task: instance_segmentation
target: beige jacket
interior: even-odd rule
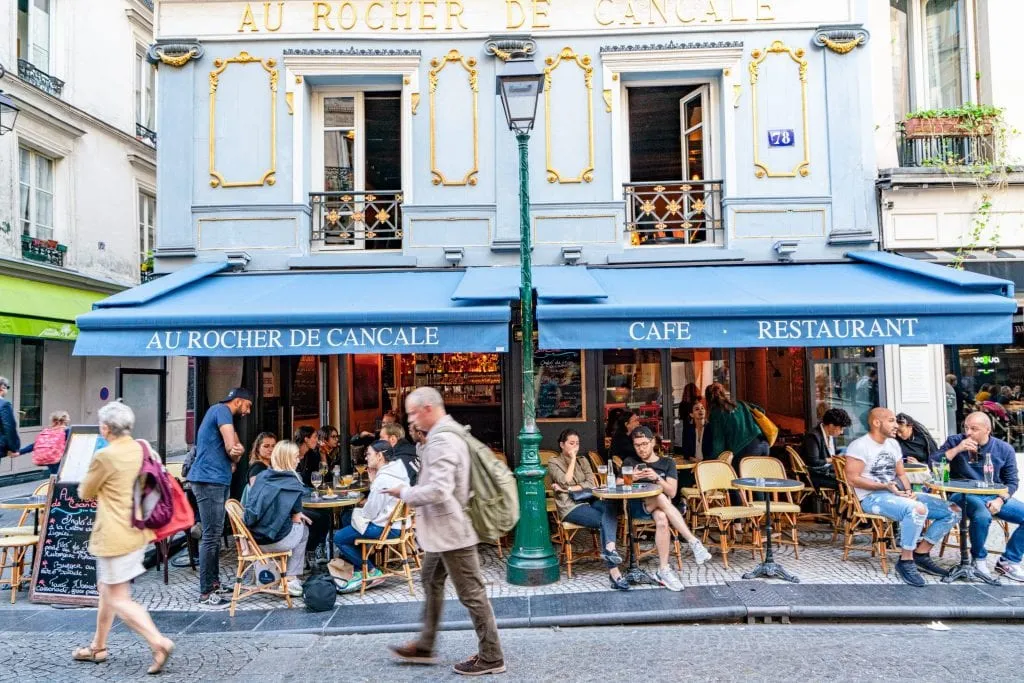
[[[596,488],[598,483],[589,463],[585,457],[578,457],[571,482],[566,476],[570,461],[567,455],[560,453],[557,457],[551,459],[548,464],[548,476],[551,483],[557,483],[562,489],[567,489],[571,486],[579,485],[585,488]],[[554,491],[555,503],[559,519],[563,520],[573,509],[584,503],[578,503],[574,501],[569,493],[562,491]]]
[[[405,488],[400,496],[408,505],[416,509],[416,536],[419,544],[426,552],[445,552],[478,545],[479,539],[465,511],[470,495],[470,458],[467,444],[455,433],[438,433],[442,427],[460,426],[447,414],[437,422],[427,435],[427,440],[420,452],[421,467],[416,486]]]

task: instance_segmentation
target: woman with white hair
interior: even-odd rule
[[[97,503],[96,515],[89,543],[89,553],[96,557],[99,600],[96,631],[90,645],[73,651],[73,660],[100,663],[108,658],[107,640],[115,615],[144,638],[153,652],[153,661],[148,670],[149,674],[160,673],[174,648],[174,643],[160,633],[145,608],[131,599],[130,581],[145,572],[143,564],[145,549],[154,536],[149,529],[136,529],[132,524],[133,489],[142,464],[143,447],[130,436],[136,418],[130,407],[118,401],[104,405],[98,412],[100,434],[109,444],[96,453],[84,479],[80,482],[78,492],[81,499],[95,499]]]

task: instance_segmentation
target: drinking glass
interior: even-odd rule
[[[351,486],[355,478],[351,475],[343,475],[342,480],[343,484],[346,488]]]
[[[313,486],[312,497],[315,500],[319,498],[319,488],[322,483],[323,479],[322,474],[318,471],[313,471],[310,476],[311,485]]]
[[[597,469],[600,479],[604,482],[606,487],[610,487],[610,483],[608,479],[608,469],[607,465],[599,465]]]
[[[623,466],[621,471],[624,481],[624,485],[627,487],[631,487],[633,483],[633,466]]]

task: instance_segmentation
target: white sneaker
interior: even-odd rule
[[[698,538],[688,544],[693,554],[695,563],[698,565],[702,565],[711,558],[711,554]]]
[[[996,573],[1016,582],[1024,582],[1024,571],[1019,563],[1013,564],[1008,562],[1004,559],[1000,558],[997,563],[995,569]]]
[[[655,575],[657,580],[668,590],[677,592],[684,590],[684,586],[674,571],[671,567],[666,567],[666,568],[658,570]]]
[[[981,575],[983,578],[991,580],[998,580],[991,571],[986,560],[984,559],[977,559],[972,563],[977,574]]]
[[[303,587],[301,581],[294,579],[289,580],[287,585],[288,591],[291,597],[302,597],[303,593]]]

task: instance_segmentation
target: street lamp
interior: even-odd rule
[[[533,348],[534,323],[529,200],[528,144],[530,131],[535,123],[537,104],[545,76],[534,69],[531,58],[509,60],[497,79],[502,103],[509,128],[516,134],[519,156],[520,236],[520,296],[522,343],[523,424],[519,434],[520,462],[516,470],[520,507],[520,519],[516,529],[515,542],[507,564],[507,580],[513,585],[545,585],[559,580],[559,565],[550,541],[544,484],[545,469],[539,461],[540,432],[537,427]]]
[[[19,111],[12,98],[0,90],[0,135],[13,131],[14,127]],[[2,65],[0,65],[0,80],[6,75],[6,71]]]

